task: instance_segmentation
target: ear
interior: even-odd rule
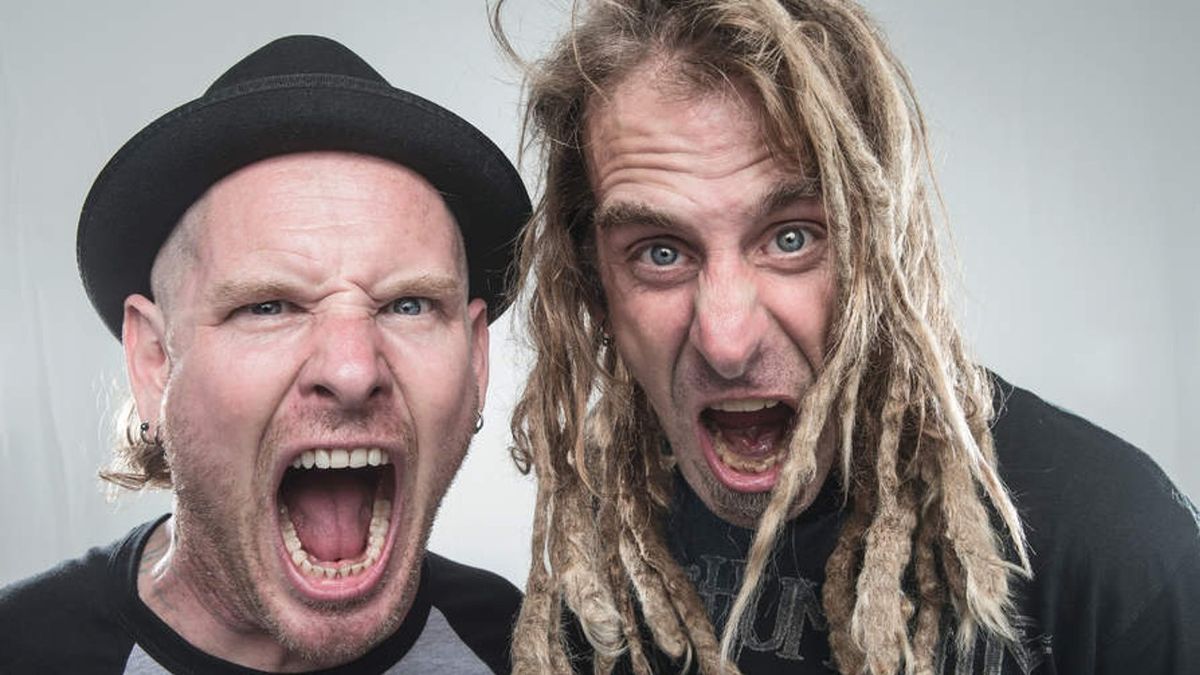
[[[470,338],[472,350],[471,356],[473,373],[477,387],[479,412],[483,409],[486,399],[489,371],[489,329],[487,317],[487,306],[484,300],[476,298],[470,301],[467,311],[471,334]]]
[[[135,401],[138,415],[141,420],[153,423],[158,421],[163,396],[170,369],[170,362],[167,349],[165,323],[161,309],[145,296],[134,294],[126,298],[124,305],[124,315],[122,337],[128,377]]]

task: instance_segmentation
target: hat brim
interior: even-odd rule
[[[217,181],[243,167],[269,157],[306,151],[329,150],[353,152],[390,159],[420,174],[440,192],[462,231],[470,277],[469,296],[487,301],[489,323],[508,306],[507,281],[516,235],[531,211],[522,180],[505,156],[488,138],[460,117],[416,95],[363,79],[330,74],[299,74],[264,78],[209,94],[165,114],[126,143],[103,169],[85,200],[77,236],[77,258],[86,292],[110,331],[121,339],[124,299],[135,292],[150,297],[150,271],[159,249],[187,209]]]

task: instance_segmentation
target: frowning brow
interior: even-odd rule
[[[207,304],[218,306],[235,306],[255,301],[262,301],[290,296],[293,290],[290,285],[278,281],[254,279],[235,279],[216,283],[204,296]]]
[[[304,292],[299,285],[276,280],[256,279],[237,279],[217,283],[205,295],[207,302],[219,306],[237,306],[258,301],[292,298],[299,295],[313,292],[310,286],[305,286]],[[425,274],[391,280],[376,289],[370,289],[379,301],[384,301],[399,297],[411,296],[445,298],[466,293],[464,281],[456,277],[434,274]]]
[[[407,296],[447,297],[459,294],[466,295],[464,279],[444,275],[430,274],[400,279],[385,285],[384,299]]]

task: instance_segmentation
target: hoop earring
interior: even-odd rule
[[[161,445],[160,427],[155,424],[154,437],[152,441],[146,437],[150,427],[150,422],[141,422],[139,426],[139,438],[143,444],[148,445],[157,446]]]
[[[477,412],[474,428],[474,434],[478,434],[483,427],[484,423],[484,419],[481,412]]]

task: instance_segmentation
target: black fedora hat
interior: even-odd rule
[[[441,194],[461,229],[467,254],[470,296],[486,300],[490,322],[507,307],[508,268],[512,260],[516,234],[531,211],[525,186],[511,162],[482,132],[451,112],[423,98],[393,87],[359,56],[333,40],[317,36],[291,36],[272,41],[231,67],[200,97],[161,116],[121,147],[99,174],[84,203],[77,233],[77,261],[87,294],[110,331],[120,339],[125,297],[136,292],[150,296],[150,272],[156,255],[182,215],[213,184],[242,167],[273,156],[306,151],[335,150],[372,155],[397,162],[424,176]]]

